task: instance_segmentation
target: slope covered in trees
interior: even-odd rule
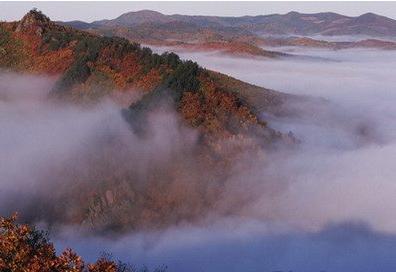
[[[265,124],[259,120],[254,108],[248,104],[242,92],[230,90],[220,86],[219,82],[213,80],[212,72],[202,68],[192,61],[183,61],[176,54],[167,52],[161,55],[153,53],[150,49],[117,37],[102,37],[75,30],[69,27],[56,25],[38,11],[32,10],[19,22],[5,23],[0,24],[0,53],[4,56],[0,61],[0,67],[17,71],[57,75],[59,78],[52,93],[64,96],[75,101],[91,101],[115,92],[126,93],[138,90],[145,92],[160,92],[167,89],[172,90],[172,96],[175,100],[177,108],[190,123],[207,131],[220,131],[224,134],[236,134],[228,129],[230,120],[237,118],[239,123],[246,124],[240,128],[246,128],[250,125]],[[285,96],[279,93],[276,105],[267,104],[262,106],[280,106]],[[273,92],[261,88],[262,96],[274,96]],[[253,86],[244,83],[240,88],[248,89]],[[201,112],[197,113],[192,105],[200,106]],[[215,119],[218,128],[209,127]]]
[[[280,146],[287,146],[295,141],[293,135],[286,135],[274,130],[260,116],[261,112],[276,114],[282,111],[282,105],[290,96],[251,85],[223,75],[204,69],[192,61],[182,60],[174,53],[155,54],[149,49],[122,38],[98,36],[56,24],[39,12],[33,9],[20,22],[0,23],[0,50],[4,57],[0,59],[1,68],[19,72],[51,75],[58,78],[50,94],[53,98],[79,104],[92,103],[105,97],[112,99],[119,94],[124,95],[136,93],[143,94],[138,101],[126,101],[127,107],[122,110],[122,115],[128,121],[135,134],[129,136],[145,147],[137,152],[129,151],[130,146],[125,146],[122,137],[109,137],[99,140],[99,147],[94,142],[85,144],[94,148],[87,153],[69,160],[64,164],[49,169],[45,191],[58,192],[52,196],[51,204],[40,198],[30,200],[29,207],[41,207],[31,220],[40,219],[50,224],[79,224],[99,230],[124,231],[135,229],[161,228],[181,222],[199,220],[208,213],[217,210],[223,214],[235,213],[246,202],[250,200],[250,196],[226,199],[225,207],[219,204],[229,183],[235,182],[232,174],[238,166],[241,173],[248,173],[256,164],[244,162],[241,158],[249,154],[252,161],[263,159],[265,151]],[[158,157],[156,142],[146,136],[152,112],[157,111],[165,103],[181,122],[183,129],[188,128],[196,134],[193,142],[183,133],[172,135],[162,155]],[[165,119],[167,113],[161,110],[158,115]],[[182,128],[175,126],[176,132]]]

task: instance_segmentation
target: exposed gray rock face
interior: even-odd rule
[[[43,33],[45,28],[52,24],[52,23],[49,18],[40,12],[35,9],[33,9],[25,15],[19,23],[16,29],[16,32],[31,32],[41,37]]]

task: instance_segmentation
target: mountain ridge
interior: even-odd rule
[[[222,16],[188,15],[183,15],[177,14],[167,15],[151,10],[143,10],[141,11],[127,12],[114,19],[97,21],[91,23],[92,26],[137,26],[141,24],[148,23],[162,24],[176,21],[193,23],[198,27],[219,27],[223,28],[230,27],[235,27],[253,32],[257,32],[261,34],[289,34],[312,35],[341,35],[345,34],[352,35],[361,34],[385,36],[386,35],[395,36],[396,32],[395,28],[396,24],[396,20],[384,16],[371,13],[366,13],[359,16],[352,17],[332,12],[308,13],[301,13],[293,11],[285,14],[277,14],[250,16],[240,16],[236,17]],[[370,24],[371,29],[366,32],[363,28],[366,24]]]
[[[211,51],[238,57],[252,58],[259,57],[271,58],[286,57],[286,55],[265,47],[298,46],[336,49],[357,48],[372,48],[392,50],[396,49],[396,43],[394,39],[396,35],[396,21],[392,19],[372,13],[366,13],[355,17],[347,16],[331,12],[325,12],[309,14],[292,11],[284,14],[233,17],[181,15],[180,14],[168,15],[149,10],[125,13],[112,20],[95,21],[91,23],[78,22],[60,22],[60,24],[72,26],[85,31],[105,36],[116,36],[123,37],[131,41],[154,46],[168,46],[170,50],[177,50],[181,47],[198,51]],[[362,37],[356,41],[327,41],[325,37],[340,36],[351,36]]]

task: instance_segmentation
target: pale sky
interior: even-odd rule
[[[0,2],[0,20],[4,21],[19,20],[26,12],[35,7],[42,11],[53,20],[60,20],[64,21],[77,20],[81,20],[89,22],[102,19],[113,19],[126,12],[146,9],[155,10],[165,14],[206,15],[231,16],[256,15],[261,15],[277,13],[283,14],[291,11],[295,11],[307,13],[324,12],[329,11],[351,16],[357,16],[368,12],[372,12],[392,18],[396,20],[396,2],[310,2],[288,2],[284,1],[270,2],[222,2],[218,1],[214,2],[156,2],[152,1],[124,2],[65,2],[61,1],[45,2],[35,2]]]

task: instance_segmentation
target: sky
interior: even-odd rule
[[[35,7],[42,11],[53,20],[60,20],[64,21],[79,20],[90,22],[95,20],[106,19],[113,19],[126,12],[146,9],[155,10],[165,14],[206,15],[231,16],[260,15],[278,13],[286,13],[290,11],[295,11],[307,13],[325,12],[329,11],[351,16],[357,16],[368,12],[372,12],[392,18],[396,20],[396,2],[347,2],[343,1],[333,2],[320,2],[316,1],[302,2],[296,1],[290,2],[286,1],[268,2],[245,2],[233,1],[229,2],[225,1],[200,2],[196,1],[192,2],[186,2],[182,1],[172,2],[139,1],[135,2],[130,1],[118,2],[103,1],[99,2],[92,1],[86,2],[79,2],[75,1],[69,2],[58,1],[46,2],[42,1],[38,2],[33,1],[29,2],[20,1],[18,2],[6,2],[0,2],[0,20],[6,21],[19,20],[26,12]]]

